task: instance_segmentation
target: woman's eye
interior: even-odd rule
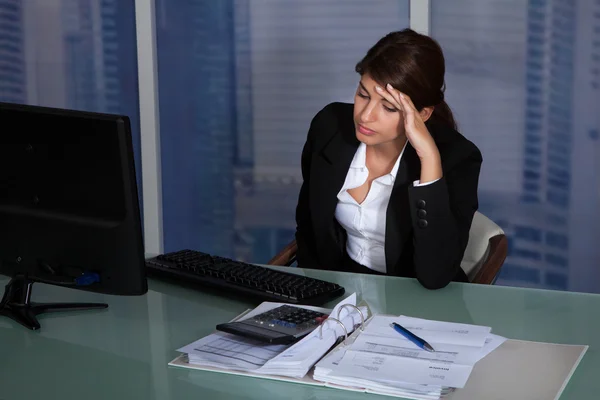
[[[362,98],[366,98],[364,99],[368,98],[368,96],[363,94],[359,92],[358,91],[357,95]]]
[[[397,110],[396,108],[392,108],[384,106],[383,107],[384,109],[389,112],[396,112]]]

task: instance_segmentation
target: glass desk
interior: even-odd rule
[[[36,332],[30,331],[7,318],[0,318],[0,400],[44,398],[53,399],[242,399],[343,399],[366,398],[381,399],[385,397],[275,381],[168,367],[167,363],[179,354],[176,349],[212,332],[216,324],[226,321],[258,303],[224,293],[194,290],[151,279],[147,295],[136,297],[107,296],[40,284],[34,284],[33,302],[107,302],[110,308],[104,310],[49,314],[39,316],[41,329]],[[430,291],[423,288],[413,279],[294,269],[298,273],[339,283],[346,288],[346,295],[356,292],[376,312],[443,320],[491,326],[494,333],[510,338],[572,344],[586,344],[590,347],[563,394],[564,399],[592,398],[600,392],[600,317],[600,295],[454,283],[439,291]],[[0,285],[4,286],[9,279],[1,275]]]

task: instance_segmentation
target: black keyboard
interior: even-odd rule
[[[199,284],[235,292],[264,300],[296,304],[320,305],[343,295],[346,290],[338,284],[263,267],[205,253],[189,250],[182,250],[175,252],[163,254],[146,261],[147,270],[149,276],[170,278],[183,283]]]

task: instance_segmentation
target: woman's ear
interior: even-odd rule
[[[431,107],[424,107],[419,113],[423,121],[423,122],[427,122],[427,121],[431,116],[434,110],[434,106],[429,106]]]

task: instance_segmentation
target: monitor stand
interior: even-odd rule
[[[50,312],[68,311],[77,310],[103,309],[108,307],[108,304],[102,303],[36,303],[30,301],[33,283],[36,282],[22,275],[12,277],[9,283],[5,286],[5,292],[0,303],[0,315],[8,317],[28,328],[32,330],[38,330],[40,326],[36,316],[43,313]]]

